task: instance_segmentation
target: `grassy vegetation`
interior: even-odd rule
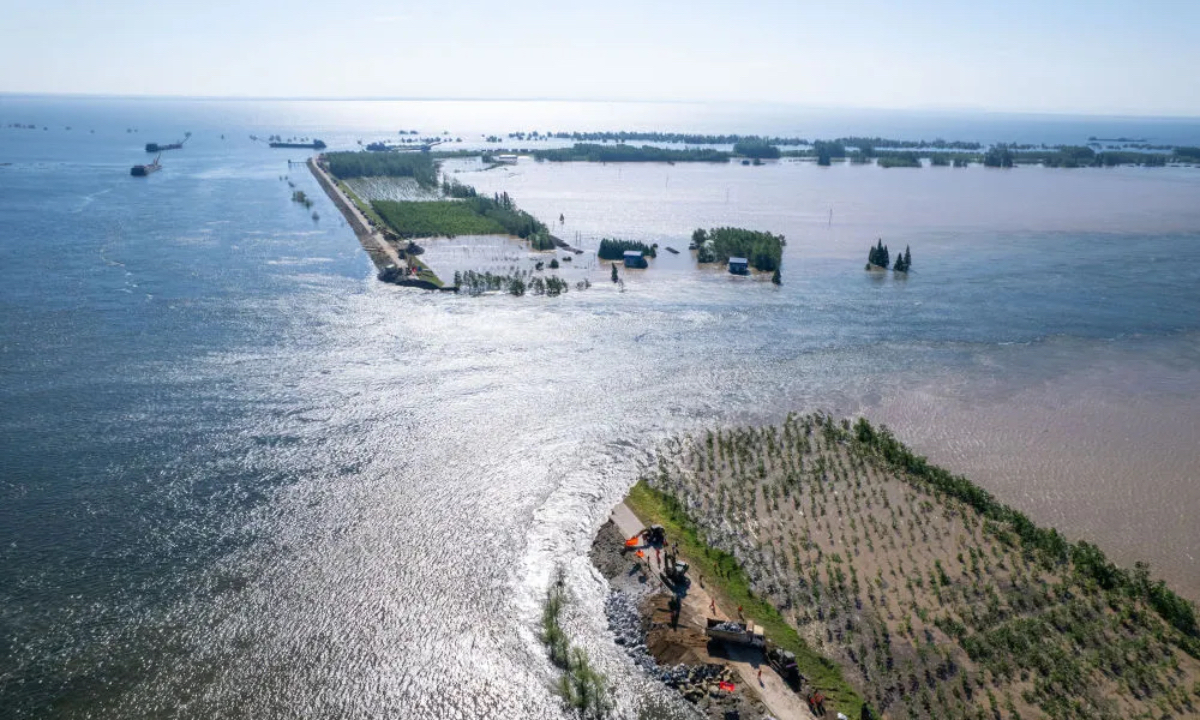
[[[568,162],[573,161],[596,162],[728,162],[731,153],[710,149],[668,149],[650,146],[637,147],[629,145],[605,145],[581,143],[566,149],[535,150],[533,156],[540,161]]]
[[[742,607],[745,616],[763,627],[766,635],[776,644],[795,653],[800,671],[812,684],[830,698],[830,705],[853,717],[858,717],[863,704],[861,696],[844,678],[839,666],[810,647],[768,599],[756,594],[746,573],[736,558],[729,553],[710,546],[706,541],[703,529],[693,520],[675,497],[652,486],[645,480],[641,480],[630,490],[625,502],[644,523],[663,525],[671,541],[679,546],[681,555],[692,563],[691,575],[705,577],[707,590],[719,598],[725,607]]]
[[[735,576],[733,597],[754,596],[760,604],[740,604],[784,621],[814,649],[835,660],[859,694],[891,718],[1010,719],[1038,717],[1117,720],[1196,716],[1200,711],[1200,635],[1194,605],[1151,578],[1147,567],[1117,568],[1093,544],[1069,542],[1052,529],[1041,528],[966,479],[926,462],[882,428],[816,415],[789,418],[780,426],[737,428],[674,441],[660,455],[658,472],[631,494],[631,503],[648,517],[670,520],[709,577]],[[718,573],[722,563],[741,572]]]
[[[355,206],[358,210],[378,228],[384,228],[388,227],[381,216],[371,207],[371,205],[365,202],[343,181],[333,178],[334,182],[341,191]]]
[[[410,255],[409,258],[410,263],[417,268],[418,274],[416,278],[430,282],[439,288],[444,287],[444,283],[428,265],[415,256]]]
[[[592,667],[586,651],[572,645],[560,622],[562,612],[567,602],[567,597],[563,575],[559,573],[548,592],[543,611],[541,639],[546,646],[552,663],[565,672],[559,680],[558,690],[565,703],[577,713],[578,717],[590,720],[598,720],[608,717],[614,707],[606,676]]]
[[[900,152],[882,154],[878,157],[877,162],[878,166],[884,168],[921,168],[922,166],[918,154],[910,151]]]
[[[431,202],[411,201],[373,201],[370,206],[387,225],[401,237],[410,238],[444,236],[506,234],[506,228],[494,220],[478,213],[471,205],[461,201],[435,201]]]
[[[554,248],[547,226],[528,213],[518,208],[507,193],[507,192],[497,194],[492,197],[465,195],[463,201],[476,213],[490,219],[502,227],[509,234],[529,240],[534,250],[549,250]]]

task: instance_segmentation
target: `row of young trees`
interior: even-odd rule
[[[437,186],[437,171],[433,160],[427,153],[380,153],[361,151],[359,152],[330,152],[323,155],[331,173],[341,179],[360,177],[410,177],[416,180],[420,186],[430,188]]]
[[[890,717],[962,719],[1040,717],[1106,719],[1192,716],[1200,695],[1189,640],[1169,617],[1179,616],[1186,627],[1190,604],[1177,605],[1142,564],[1127,572],[1110,564],[1094,546],[1068,543],[1054,531],[1038,529],[1020,515],[1004,513],[989,494],[928,464],[896,443],[885,428],[819,416],[789,419],[780,427],[733,429],[668,444],[651,483],[676,496],[696,533],[717,551],[731,552],[746,573],[746,584],[816,644],[814,648],[853,672],[866,699]],[[850,699],[838,696],[835,708],[857,718]],[[804,671],[807,679],[827,693],[816,672]],[[770,620],[761,620],[747,602],[747,614],[770,629]],[[728,579],[705,572],[728,589]]]
[[[444,178],[442,184],[442,192],[444,196],[461,199],[477,197],[478,193],[473,186],[464,184],[455,179]]]
[[[882,238],[877,240],[877,245],[870,248],[867,267],[868,271],[872,266],[887,269],[891,261],[888,247],[882,243]],[[911,252],[907,245],[904,253],[898,253],[891,268],[898,272],[907,272],[911,266]]]
[[[553,297],[569,292],[569,282],[557,276],[534,276],[526,279],[519,273],[509,274],[469,271],[455,271],[454,283],[461,291],[471,295],[478,295],[488,292],[506,292],[515,296],[522,296],[528,293]],[[577,289],[585,289],[591,285],[585,280],[577,285]]]
[[[966,503],[988,519],[1008,525],[1022,545],[1049,566],[1071,563],[1075,571],[1107,590],[1120,590],[1134,597],[1142,597],[1170,625],[1181,634],[1176,640],[1183,649],[1194,657],[1200,658],[1200,629],[1194,604],[1171,591],[1164,582],[1150,580],[1148,566],[1138,562],[1133,573],[1112,564],[1098,547],[1084,542],[1072,544],[1053,529],[1040,528],[1022,513],[1001,503],[988,492],[963,477],[933,465],[898,441],[886,427],[876,428],[860,417],[853,430],[856,441],[876,453],[889,464],[928,484],[940,492]]]

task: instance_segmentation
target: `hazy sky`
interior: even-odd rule
[[[848,107],[937,108],[1200,116],[1200,0],[890,0],[689,2],[532,0],[448,0],[316,2],[312,0],[199,0],[183,3],[142,0],[0,0],[4,41],[0,45],[0,91],[17,92],[233,96],[635,99],[639,100],[752,100]]]

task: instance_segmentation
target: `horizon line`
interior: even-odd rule
[[[543,96],[515,97],[395,96],[337,96],[315,95],[278,96],[260,95],[196,95],[133,93],[41,92],[0,90],[0,97],[65,98],[126,100],[175,100],[243,102],[247,101],[300,102],[551,102],[704,105],[733,102],[755,105],[769,105],[827,111],[835,110],[877,112],[1006,115],[1066,117],[1127,118],[1200,121],[1200,114],[1159,114],[1124,111],[1039,110],[997,109],[969,106],[920,106],[898,107],[810,104],[795,101],[703,99],[588,98]]]

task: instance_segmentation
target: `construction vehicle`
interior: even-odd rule
[[[682,593],[690,584],[690,579],[687,575],[689,564],[678,559],[676,548],[667,547],[664,557],[663,569],[660,575],[664,583],[677,593]]]
[[[665,530],[663,526],[659,525],[652,525],[648,528],[642,530],[641,535],[646,544],[652,546],[662,546],[665,542]]]
[[[768,663],[775,671],[795,692],[799,692],[805,679],[799,672],[794,653],[783,649],[768,640],[766,644],[765,654]]]
[[[752,647],[764,648],[766,643],[762,626],[734,621],[725,621],[714,618],[706,618],[706,635],[711,638],[730,643]]]

